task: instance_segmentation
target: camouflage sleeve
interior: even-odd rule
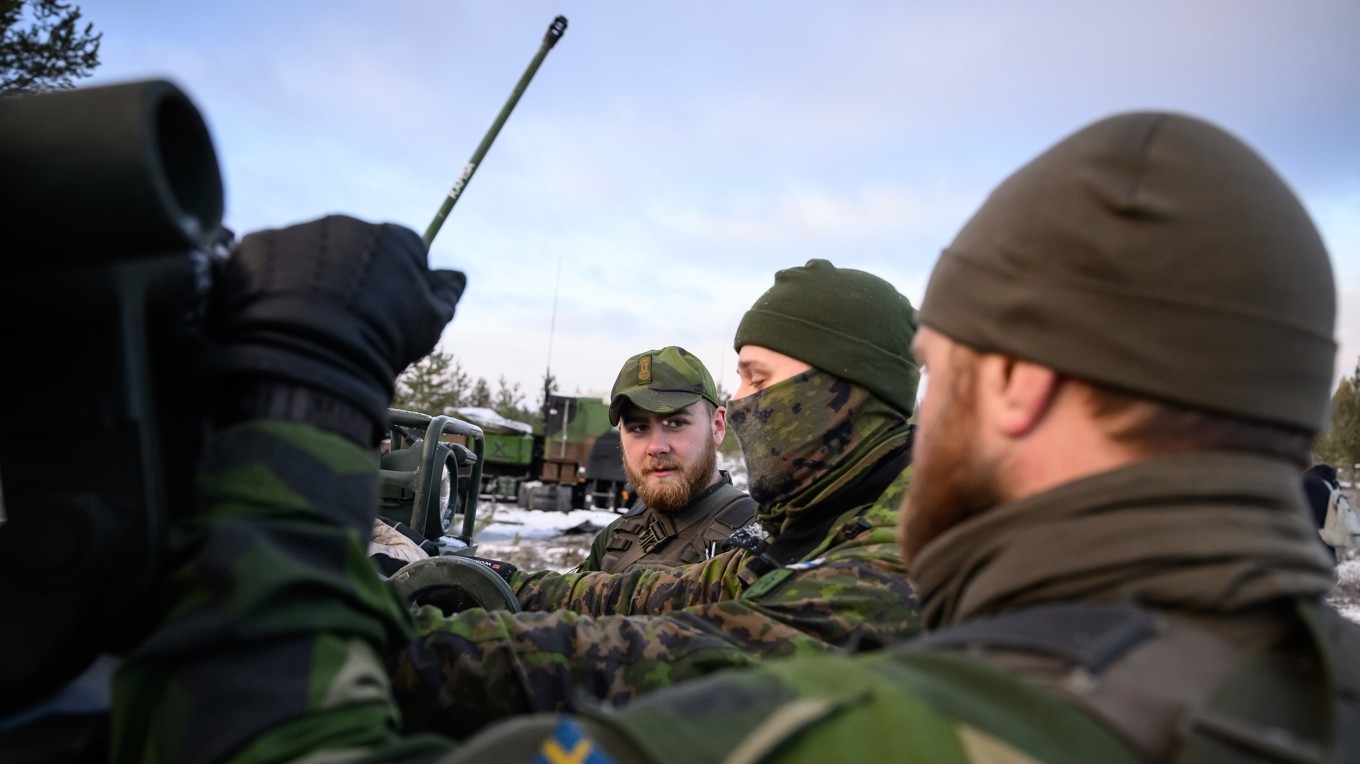
[[[343,749],[360,761],[428,760],[448,750],[451,742],[432,737],[399,739],[389,681],[379,656],[409,638],[411,619],[383,584],[365,551],[377,504],[376,456],[342,438],[307,426],[277,422],[254,422],[217,433],[207,444],[197,480],[201,511],[177,531],[176,558],[185,560],[163,586],[158,627],[125,662],[114,682],[113,745],[114,761],[286,761]]]
[[[589,572],[562,574],[550,571],[529,573],[515,572],[510,582],[522,609],[542,611],[566,609],[589,615],[656,614],[707,602],[715,602],[736,597],[744,587],[736,574],[746,559],[746,551],[738,548],[700,563],[666,569],[635,570],[620,574]]]
[[[587,710],[579,735],[608,754],[616,747],[628,753],[630,759],[666,764],[733,760],[773,762],[883,761],[943,764],[1018,762],[1135,762],[1139,757],[1116,736],[1074,706],[1010,674],[959,654],[891,650],[855,657],[822,655],[764,664],[757,668],[722,672],[713,677],[658,691],[620,710]],[[540,741],[559,734],[554,727],[540,725]],[[483,758],[495,751],[481,743]]]
[[[588,556],[572,572],[594,572],[601,571],[608,543],[612,538],[617,527],[624,518],[620,517],[609,523],[593,540]]]
[[[920,630],[914,600],[896,551],[892,528],[876,528],[837,553],[767,575],[735,599],[713,601],[682,609],[667,599],[664,615],[591,617],[573,611],[508,613],[473,610],[449,618],[428,607],[417,616],[418,637],[393,660],[392,671],[396,695],[409,731],[432,729],[461,739],[497,718],[530,712],[571,710],[582,701],[626,702],[647,691],[731,667],[749,665],[759,660],[892,642],[912,637]],[[690,566],[691,575],[707,566]]]

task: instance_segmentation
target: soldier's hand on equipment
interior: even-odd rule
[[[396,376],[412,362],[429,353],[452,317],[466,282],[460,271],[428,269],[426,246],[415,232],[395,224],[372,224],[345,216],[330,216],[315,221],[246,235],[235,247],[216,286],[215,350],[209,354],[203,370],[210,378],[252,382],[262,380],[322,392],[368,418],[376,435],[383,427]],[[297,410],[296,395],[281,402],[276,391],[265,414]]]

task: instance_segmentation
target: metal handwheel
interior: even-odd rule
[[[388,580],[404,603],[414,604],[423,593],[442,587],[455,587],[461,589],[480,607],[491,610],[519,611],[517,598],[504,579],[496,573],[477,561],[457,556],[441,556],[416,561],[405,566],[392,575]]]

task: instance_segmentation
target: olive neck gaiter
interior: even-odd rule
[[[926,545],[909,565],[927,625],[932,629],[998,613],[1057,602],[1095,602],[1131,599],[1149,606],[1203,612],[1239,612],[1283,597],[1323,597],[1333,584],[1333,569],[1303,503],[1297,466],[1249,454],[1201,453],[1159,457],[1082,479],[995,508],[960,523]]]
[[[852,485],[889,452],[906,444],[910,432],[904,416],[858,385],[814,368],[727,404],[727,422],[742,446],[748,470],[748,492],[758,503],[757,518],[770,534],[778,535],[814,505]]]

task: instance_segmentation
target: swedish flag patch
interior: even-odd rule
[[[572,717],[563,717],[551,734],[542,744],[532,764],[615,764],[613,759],[608,756]]]

